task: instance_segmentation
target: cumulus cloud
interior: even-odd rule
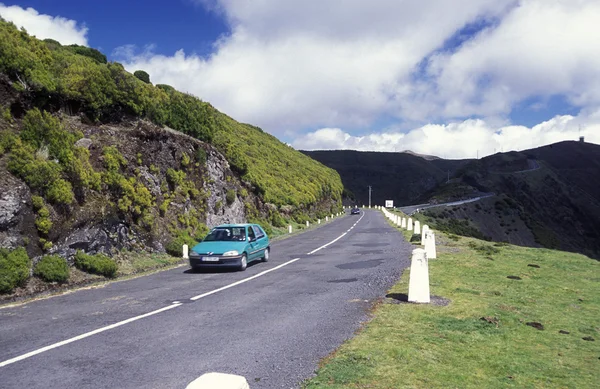
[[[415,1],[377,0],[366,2],[360,0],[298,1],[264,0],[255,3],[244,0],[195,0],[221,14],[229,23],[232,31],[216,42],[213,55],[203,57],[181,50],[171,55],[156,55],[146,49],[143,53],[127,52],[122,58],[128,70],[145,69],[156,82],[167,83],[196,95],[239,120],[259,125],[275,135],[294,138],[306,128],[326,128],[302,138],[305,143],[315,134],[331,136],[344,127],[345,146],[370,144],[375,149],[398,138],[409,139],[409,134],[386,132],[371,135],[369,143],[349,134],[372,127],[382,116],[412,126],[434,122],[451,123],[443,127],[446,134],[457,134],[454,125],[481,135],[502,127],[496,122],[505,122],[513,107],[523,101],[562,96],[581,110],[598,109],[600,101],[600,51],[595,48],[600,39],[600,3],[596,0],[464,0],[459,3],[445,0]],[[472,34],[461,34],[462,29],[471,25],[488,26]],[[514,127],[524,138],[537,133],[524,127]],[[494,121],[464,120],[473,117],[498,119]],[[435,131],[438,126],[423,126],[422,130]],[[458,33],[460,37],[454,45],[449,43]]]
[[[64,18],[64,17],[41,14],[33,8],[22,8],[18,6],[7,6],[0,2],[0,15],[3,19],[13,22],[16,26],[25,28],[29,34],[33,35],[40,39],[50,38],[58,41],[62,44],[72,44],[87,45],[87,38],[88,28],[83,25],[79,25],[76,21]]]
[[[579,136],[585,136],[587,141],[600,144],[600,110],[591,114],[576,117],[568,115],[558,116],[532,127],[508,125],[500,127],[494,126],[481,119],[473,119],[441,125],[429,124],[412,130],[406,133],[392,131],[388,132],[374,133],[364,136],[353,136],[338,128],[324,128],[301,136],[292,143],[294,148],[302,150],[323,150],[346,149],[380,151],[402,151],[409,150],[421,154],[434,155],[444,158],[455,159],[483,157],[497,152],[528,149],[566,140],[578,140]]]
[[[231,33],[217,41],[214,54],[207,58],[179,51],[173,55],[135,55],[121,60],[129,70],[144,69],[158,82],[164,82],[198,95],[239,120],[257,124],[276,134],[317,125],[365,127],[383,113],[401,117],[398,99],[409,84],[415,67],[431,52],[438,48],[461,27],[475,19],[500,15],[512,1],[480,0],[464,0],[460,7],[445,0],[418,2],[383,0],[368,2],[356,0],[332,0],[325,2],[319,0],[297,1],[266,0],[251,3],[240,0],[221,0],[216,3],[231,26]]]

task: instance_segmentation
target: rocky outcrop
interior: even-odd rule
[[[0,163],[0,247],[11,248],[15,248],[21,246],[25,243],[23,232],[26,228],[27,224],[33,220],[33,215],[31,211],[31,194],[28,187],[21,181],[6,172],[6,162],[3,158]]]

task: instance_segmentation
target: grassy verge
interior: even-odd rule
[[[335,354],[324,360],[316,376],[304,384],[304,388],[485,388],[505,387],[526,388],[593,388],[600,382],[600,297],[598,290],[600,263],[578,254],[490,243],[470,238],[461,238],[439,234],[438,259],[430,262],[431,294],[451,300],[448,306],[404,304],[388,298],[375,309],[373,318],[357,336],[344,344]],[[396,295],[408,294],[409,271],[389,292]],[[534,322],[543,325],[543,331],[532,327]]]

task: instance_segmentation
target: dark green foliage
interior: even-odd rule
[[[421,234],[413,234],[411,237],[410,242],[412,243],[416,242],[420,243],[421,241]]]
[[[69,267],[65,259],[56,255],[49,255],[42,258],[34,267],[34,275],[47,282],[54,282],[63,283],[68,280],[70,272]]]
[[[115,277],[118,267],[115,261],[103,254],[89,255],[80,250],[78,250],[75,256],[75,266],[79,269],[88,273],[100,275],[110,278]]]
[[[24,248],[19,248],[12,251],[6,249],[0,248],[0,293],[11,293],[16,287],[23,286],[29,277],[31,262]]]
[[[199,147],[198,148],[196,151],[195,158],[197,162],[201,165],[205,165],[207,161],[207,154],[205,150],[203,148]]]
[[[147,84],[150,84],[150,77],[148,73],[142,70],[138,70],[133,73],[136,78]]]
[[[226,200],[228,205],[234,204],[233,203],[237,197],[237,194],[235,190],[233,189],[231,189],[227,191],[226,196]]]
[[[103,64],[107,64],[107,57],[99,51],[95,49],[84,46],[73,44],[74,45],[64,46],[64,48],[76,54],[82,55],[93,59],[97,62]]]
[[[182,249],[182,245],[187,244],[190,249],[198,243],[199,239],[193,238],[187,230],[181,230],[176,233],[174,238],[167,244],[165,248],[167,253],[173,256],[178,257],[182,257],[183,254]]]

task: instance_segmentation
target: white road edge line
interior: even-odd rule
[[[363,214],[350,230],[349,230],[341,235],[339,237],[328,243],[308,253],[307,254],[307,255],[311,255],[323,249],[336,242],[342,238],[349,233],[352,228],[361,221],[365,214],[363,212]]]
[[[33,351],[11,359],[1,362],[0,363],[0,368],[36,355],[68,344],[91,336],[132,322],[169,310],[180,306],[183,304],[175,304],[138,316],[104,327],[80,335]]]
[[[194,301],[208,296],[230,288],[241,284],[264,275],[281,268],[297,261],[301,258],[296,258],[270,269],[250,277],[225,286],[220,288],[200,295],[190,298],[190,300]]]

